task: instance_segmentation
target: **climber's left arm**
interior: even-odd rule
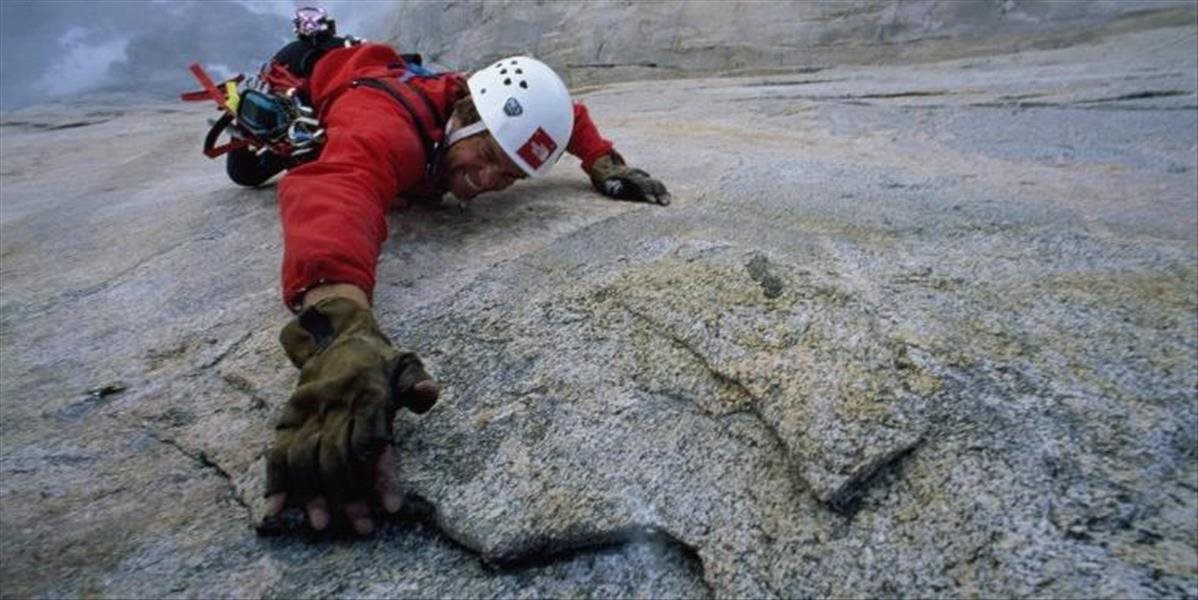
[[[671,197],[664,184],[643,170],[627,166],[622,156],[614,150],[612,142],[601,135],[583,104],[574,103],[574,125],[567,151],[581,160],[583,170],[589,175],[594,186],[600,193],[616,199],[654,202],[664,206],[670,203]]]

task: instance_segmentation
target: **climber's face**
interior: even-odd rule
[[[508,157],[488,133],[483,133],[459,141],[451,146],[446,152],[442,168],[444,188],[461,201],[469,200],[481,193],[505,189],[517,180],[526,177],[525,173]]]

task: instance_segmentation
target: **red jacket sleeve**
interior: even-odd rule
[[[280,182],[278,194],[284,237],[282,280],[284,300],[291,309],[297,310],[305,292],[315,286],[328,283],[348,283],[361,287],[370,298],[375,284],[375,271],[380,248],[387,235],[385,213],[396,194],[420,181],[424,171],[424,150],[408,117],[390,97],[373,89],[360,88],[343,93],[325,117],[328,141],[317,160],[292,169]]]
[[[612,152],[613,148],[613,143],[603,137],[590,117],[587,109],[583,104],[575,102],[574,107],[574,124],[570,141],[566,150],[571,154],[579,158],[582,162],[582,169],[589,173],[589,169],[592,163],[599,158]]]

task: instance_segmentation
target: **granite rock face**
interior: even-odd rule
[[[386,40],[396,46],[422,52],[433,61],[460,70],[474,70],[502,56],[530,54],[549,63],[575,85],[626,80],[791,71],[841,65],[905,64],[1032,49],[1054,48],[1101,39],[1105,35],[1194,22],[1194,4],[1175,0],[1144,0],[1136,2],[989,0],[966,2],[936,0],[828,2],[638,2],[603,0],[581,3],[526,2],[507,0],[492,2],[403,3],[396,8],[386,30],[393,32]]]
[[[1198,594],[1198,93],[1198,28],[1191,24],[1111,35],[1081,46],[919,65],[829,68],[814,73],[605,85],[579,95],[627,158],[668,182],[675,196],[669,208],[611,201],[596,195],[571,159],[549,177],[458,207],[415,207],[393,213],[379,268],[376,313],[391,337],[420,351],[444,386],[443,401],[425,416],[401,415],[395,427],[408,508],[368,540],[256,536],[271,416],[286,398],[296,375],[275,340],[287,317],[276,292],[280,239],[273,188],[237,190],[198,151],[205,107],[54,106],[3,115],[0,217],[0,341],[0,578],[5,596],[613,596],[684,597],[913,596],[1192,597]]]

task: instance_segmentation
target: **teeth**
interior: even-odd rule
[[[469,173],[464,174],[464,179],[469,186],[475,191],[479,191],[479,187],[472,179]]]

